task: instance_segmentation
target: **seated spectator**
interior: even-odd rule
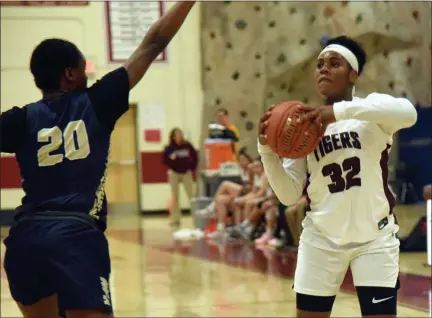
[[[278,206],[279,202],[275,195],[273,198],[269,200],[264,203],[261,210],[265,212],[266,220],[266,230],[261,236],[261,237],[255,240],[255,245],[265,245],[270,243],[270,241],[275,240],[275,236],[276,224],[279,211],[278,210]]]
[[[179,185],[182,184],[189,199],[190,200],[193,194],[193,188],[194,184],[193,177],[193,172],[197,168],[198,158],[197,153],[193,146],[188,141],[184,139],[182,130],[178,128],[175,128],[170,131],[169,144],[164,148],[163,161],[168,169],[168,177],[171,188],[171,193],[173,201],[173,205],[170,217],[170,224],[174,232],[180,227],[180,219],[181,215],[179,203]]]
[[[218,188],[211,204],[205,208],[197,212],[202,215],[211,214],[215,213],[215,208],[216,200],[224,201],[242,194],[250,191],[252,181],[252,173],[249,166],[252,162],[251,156],[247,153],[244,148],[240,151],[239,158],[239,162],[241,170],[241,174],[242,184],[235,183],[230,181],[223,181]]]
[[[301,234],[301,223],[304,217],[304,211],[307,205],[307,201],[305,196],[301,197],[299,201],[294,205],[285,209],[279,210],[280,203],[275,195],[272,195],[265,200],[262,204],[258,204],[251,214],[239,225],[234,227],[228,231],[229,237],[233,239],[238,239],[240,238],[250,240],[252,232],[262,220],[262,216],[266,213],[266,232],[258,239],[254,241],[258,245],[269,244],[267,245],[274,247],[279,247],[283,245],[282,240],[275,235],[277,228],[284,230],[286,235],[292,236],[293,241],[293,245],[298,246],[298,242]],[[284,222],[289,224],[278,224]]]
[[[251,191],[245,195],[238,197],[234,199],[234,212],[233,210],[234,222],[235,224],[239,224],[242,220],[248,217],[248,216],[257,205],[271,195],[271,189],[266,176],[264,170],[261,160],[259,158],[253,162],[251,169],[254,175],[254,182],[253,187]]]
[[[249,193],[246,189],[238,195],[220,195],[216,198],[215,203],[216,214],[218,223],[216,231],[209,235],[210,238],[216,238],[223,234],[226,227],[226,221],[229,210],[233,210],[234,224],[239,224],[242,219],[240,218],[243,214],[243,206],[247,201],[249,210],[250,206],[249,200],[255,200],[255,205],[261,200],[262,200],[268,190],[269,186],[267,179],[264,174],[263,166],[260,160],[258,159],[248,166],[253,175],[254,183]],[[236,208],[240,212],[236,213]]]
[[[278,207],[278,211],[276,225],[276,229],[274,234],[274,238],[269,241],[269,246],[277,248],[278,247],[280,247],[284,245],[288,246],[292,246],[292,240],[290,231],[286,220],[285,211],[288,207],[279,202]]]
[[[275,211],[269,211],[278,206],[278,200],[275,195],[271,194],[272,195],[266,196],[264,200],[256,205],[251,212],[239,225],[235,226],[230,230],[228,231],[229,237],[235,239],[242,238],[250,241],[252,232],[261,221],[263,215],[268,213],[270,219],[269,226],[272,226],[272,222],[274,222],[273,217],[275,215]]]

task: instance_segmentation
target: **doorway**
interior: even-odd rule
[[[140,208],[139,169],[138,165],[137,122],[136,118],[137,112],[136,105],[131,105],[129,109],[117,122],[112,134],[111,139],[110,152],[108,162],[108,168],[106,186],[106,192],[108,203],[109,213],[119,215],[132,214],[138,214]]]

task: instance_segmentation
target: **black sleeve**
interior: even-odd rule
[[[89,97],[93,105],[94,110],[100,122],[109,129],[113,128],[116,122],[129,108],[129,90],[130,92],[128,73],[124,67],[121,67],[107,74],[101,79],[91,86],[87,91]]]
[[[230,139],[234,141],[234,142],[238,142],[239,141],[237,136],[236,136],[234,132],[228,129],[225,129],[223,132],[223,138],[226,139]]]
[[[27,115],[26,107],[20,108],[15,106],[11,109],[5,112],[1,113],[0,118],[0,148],[1,152],[10,153],[16,153],[24,141],[26,134],[26,113]]]

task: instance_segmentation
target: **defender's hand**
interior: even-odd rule
[[[268,119],[269,119],[271,115],[271,111],[274,107],[274,104],[261,118],[259,123],[258,132],[258,139],[260,144],[263,145],[267,145],[267,137],[266,132],[268,125]]]

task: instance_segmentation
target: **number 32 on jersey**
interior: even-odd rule
[[[84,123],[81,119],[77,121],[73,121],[68,124],[63,132],[59,127],[45,128],[38,132],[38,142],[47,144],[43,145],[38,151],[38,162],[39,166],[52,166],[57,164],[63,162],[65,156],[69,160],[77,160],[86,158],[90,153],[90,148],[87,131]],[[52,153],[61,147],[64,147],[64,156],[62,153],[52,154]]]
[[[361,179],[358,175],[361,169],[360,159],[357,157],[352,157],[344,160],[341,165],[336,163],[328,164],[322,168],[322,173],[324,177],[330,177],[332,183],[328,185],[329,193],[337,193],[342,192],[356,186],[361,186]],[[347,172],[345,178],[342,173]]]

